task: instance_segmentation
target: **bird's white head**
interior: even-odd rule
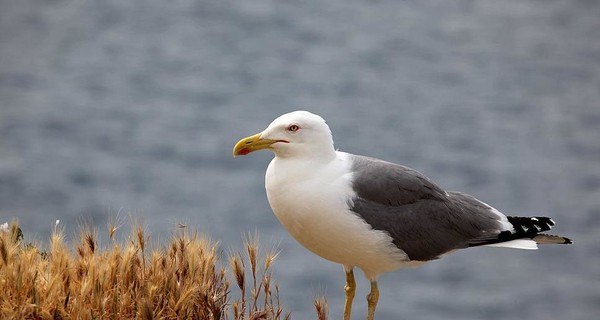
[[[295,111],[283,115],[274,120],[266,129],[259,133],[240,140],[235,146],[233,150],[233,156],[245,155],[257,150],[268,149],[274,152],[276,156],[282,158],[293,157],[298,158],[329,159],[335,156],[335,151],[331,131],[323,118],[319,116],[306,111]]]

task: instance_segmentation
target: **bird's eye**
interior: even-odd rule
[[[295,132],[299,130],[301,128],[297,125],[293,124],[294,125],[290,125],[287,129],[288,131]]]

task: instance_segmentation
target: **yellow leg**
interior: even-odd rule
[[[375,311],[379,296],[379,292],[378,288],[377,283],[376,281],[372,281],[371,284],[371,290],[369,294],[367,296],[368,307],[368,311],[367,320],[374,320],[374,317]]]
[[[346,268],[346,284],[344,288],[345,292],[345,300],[343,320],[350,320],[352,304],[356,289],[356,285],[353,270],[352,268]]]

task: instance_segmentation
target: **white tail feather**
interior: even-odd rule
[[[485,245],[485,246],[494,247],[511,248],[529,250],[537,250],[538,248],[537,244],[534,240],[528,239],[515,239],[517,240],[513,240],[499,243]]]

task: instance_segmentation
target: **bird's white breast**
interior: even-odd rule
[[[270,163],[266,173],[266,189],[269,202],[276,217],[292,236],[305,247],[323,258],[349,266],[357,266],[363,270],[367,276],[374,279],[380,273],[396,269],[407,263],[408,259],[405,253],[393,245],[391,237],[383,231],[373,230],[371,226],[351,211],[348,205],[353,199],[351,164],[346,154],[338,151],[336,159],[328,163],[310,162],[276,158]]]

